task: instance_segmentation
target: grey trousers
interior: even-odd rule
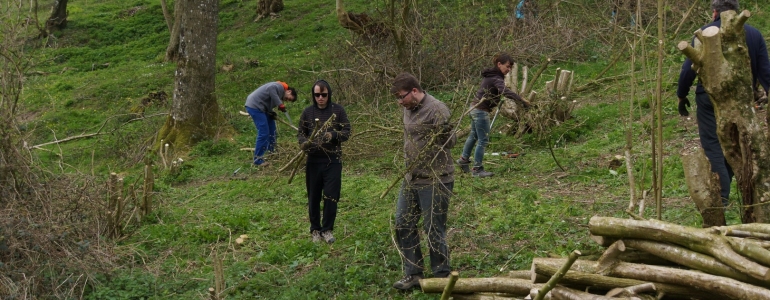
[[[418,275],[423,276],[424,265],[419,233],[417,225],[421,216],[423,220],[423,228],[428,240],[427,246],[429,250],[431,269],[434,277],[447,277],[451,271],[449,250],[446,241],[446,224],[450,197],[453,189],[453,182],[443,184],[439,182],[435,184],[423,185],[408,184],[405,180],[402,184],[397,203],[395,218],[395,231],[397,244],[402,258],[404,273],[408,275]]]

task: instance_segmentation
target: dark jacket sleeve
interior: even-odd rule
[[[498,91],[505,97],[519,102],[522,103],[524,102],[522,97],[505,86],[504,80],[501,78],[495,78],[494,83],[495,86]],[[493,103],[492,107],[496,106],[499,104],[497,103]]]
[[[688,96],[690,88],[692,85],[696,77],[696,73],[692,70],[691,65],[692,67],[692,62],[688,57],[683,64],[681,69],[680,74],[678,81],[677,96],[680,98],[684,98]]]
[[[348,140],[350,136],[351,132],[351,125],[346,112],[343,107],[339,105],[335,105],[336,110],[335,112],[337,115],[336,121],[338,125],[332,133],[332,140],[336,140],[339,142],[344,142]]]
[[[307,109],[301,113],[298,129],[298,133],[297,135],[298,143],[301,145],[309,140],[309,138],[312,133],[312,129],[313,125],[308,113]]]
[[[757,30],[755,35],[749,38],[754,40],[755,45],[756,43],[755,57],[751,57],[752,61],[756,63],[756,68],[754,76],[755,80],[759,82],[764,88],[766,92],[770,92],[770,60],[768,57],[768,53],[766,43],[760,32]]]

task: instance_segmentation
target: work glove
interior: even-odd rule
[[[268,113],[267,111],[267,117],[269,120],[273,120],[277,119],[277,113],[273,111],[269,111]]]
[[[679,98],[678,110],[681,117],[682,116],[689,116],[689,111],[688,113],[687,107],[689,107],[691,106],[690,101],[686,98]]]
[[[308,151],[311,147],[312,149],[313,143],[310,141],[306,141],[300,145],[300,149],[304,151]]]
[[[280,104],[278,107],[278,109],[282,111],[282,112],[286,112],[286,108],[284,104]]]

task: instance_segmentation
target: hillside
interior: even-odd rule
[[[220,0],[216,94],[222,113],[235,131],[200,142],[191,151],[160,156],[152,147],[172,102],[175,65],[163,60],[169,34],[159,2],[150,0],[69,2],[68,26],[44,41],[30,38],[24,53],[29,59],[15,121],[20,143],[38,145],[75,136],[94,134],[90,137],[28,149],[30,161],[50,187],[69,179],[51,194],[91,195],[89,206],[63,205],[65,223],[103,226],[102,211],[108,198],[105,186],[111,172],[121,175],[126,186],[140,187],[145,158],[155,163],[154,211],[140,220],[130,202],[122,237],[112,239],[102,235],[70,234],[65,225],[51,226],[51,234],[39,233],[35,238],[58,250],[30,258],[39,266],[54,260],[37,281],[20,280],[25,271],[6,267],[14,260],[0,254],[0,295],[18,297],[108,299],[203,299],[214,284],[217,262],[221,260],[226,299],[435,299],[418,291],[404,294],[390,287],[401,275],[401,259],[392,238],[397,188],[379,197],[404,169],[401,112],[389,91],[394,73],[409,71],[418,75],[429,93],[447,103],[461,127],[469,122],[459,117],[479,82],[479,72],[497,51],[507,51],[533,74],[547,57],[553,60],[534,87],[541,94],[557,68],[574,70],[576,88],[599,78],[611,78],[574,95],[573,118],[540,135],[528,134],[519,137],[503,132],[514,122],[502,118],[495,125],[485,162],[495,177],[481,179],[457,173],[448,221],[452,266],[462,277],[493,276],[528,267],[533,257],[563,256],[575,249],[594,254],[600,248],[588,239],[587,222],[592,215],[623,217],[629,200],[629,184],[624,165],[612,170],[609,162],[624,152],[628,123],[632,132],[634,173],[638,190],[651,191],[651,133],[656,65],[654,4],[643,5],[645,38],[633,54],[638,63],[632,67],[630,45],[635,36],[624,19],[611,23],[609,1],[540,1],[535,21],[517,21],[512,17],[515,5],[512,1],[424,1],[413,11],[419,21],[403,30],[411,35],[409,53],[400,57],[391,36],[365,39],[339,26],[332,1],[288,0],[279,16],[254,22],[256,1]],[[309,103],[311,84],[322,77],[332,83],[336,102],[344,104],[352,122],[353,136],[344,146],[342,192],[333,245],[311,243],[303,171],[288,185],[289,172],[277,172],[298,151],[295,131],[279,123],[278,151],[270,168],[253,168],[251,151],[256,133],[251,119],[240,115],[246,95],[264,83],[281,79],[298,88],[300,101],[286,105],[294,122]],[[683,58],[674,47],[709,19],[703,2],[682,22],[690,4],[677,3],[667,6],[663,90],[664,137],[663,220],[699,228],[701,222],[694,205],[690,202],[678,152],[698,138],[695,120],[680,118],[676,110],[676,81]],[[770,38],[770,3],[743,0],[741,5],[753,13],[749,23]],[[387,21],[388,1],[346,1],[346,10]],[[23,239],[21,226],[43,221],[0,222],[0,233]],[[737,192],[732,194],[727,217],[730,224],[740,222]],[[44,18],[53,1],[41,1],[39,19]],[[644,216],[654,217],[656,210],[648,197]],[[180,157],[184,161],[177,169],[163,166]],[[460,155],[463,138],[452,154]],[[500,152],[521,154],[509,159]],[[242,244],[235,241],[242,235],[248,236]],[[28,7],[15,12],[26,16]],[[84,220],[91,214],[99,221]]]

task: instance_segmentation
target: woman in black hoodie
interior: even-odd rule
[[[491,172],[485,171],[483,167],[483,157],[485,149],[489,142],[490,122],[490,113],[493,108],[499,105],[502,96],[520,102],[525,108],[530,106],[530,103],[506,87],[504,83],[504,76],[510,72],[513,62],[512,58],[507,53],[500,53],[493,58],[494,66],[483,70],[482,75],[483,79],[474,99],[471,103],[472,111],[470,112],[471,122],[471,128],[469,136],[464,145],[462,155],[457,161],[464,172],[472,172],[473,177],[489,177],[495,175]],[[473,169],[470,168],[470,156],[475,147]]]
[[[331,244],[335,241],[332,231],[337,212],[337,203],[340,199],[342,166],[341,157],[341,143],[349,139],[351,127],[344,108],[340,105],[332,102],[332,92],[329,84],[323,80],[317,80],[311,89],[313,105],[305,108],[300,118],[297,137],[302,150],[307,152],[306,171],[306,185],[308,196],[308,207],[310,223],[310,229],[313,242],[318,242],[322,239]],[[317,124],[321,127],[332,115],[336,115],[331,125],[320,129],[315,139],[310,140]],[[323,220],[321,217],[320,204],[323,199]]]

